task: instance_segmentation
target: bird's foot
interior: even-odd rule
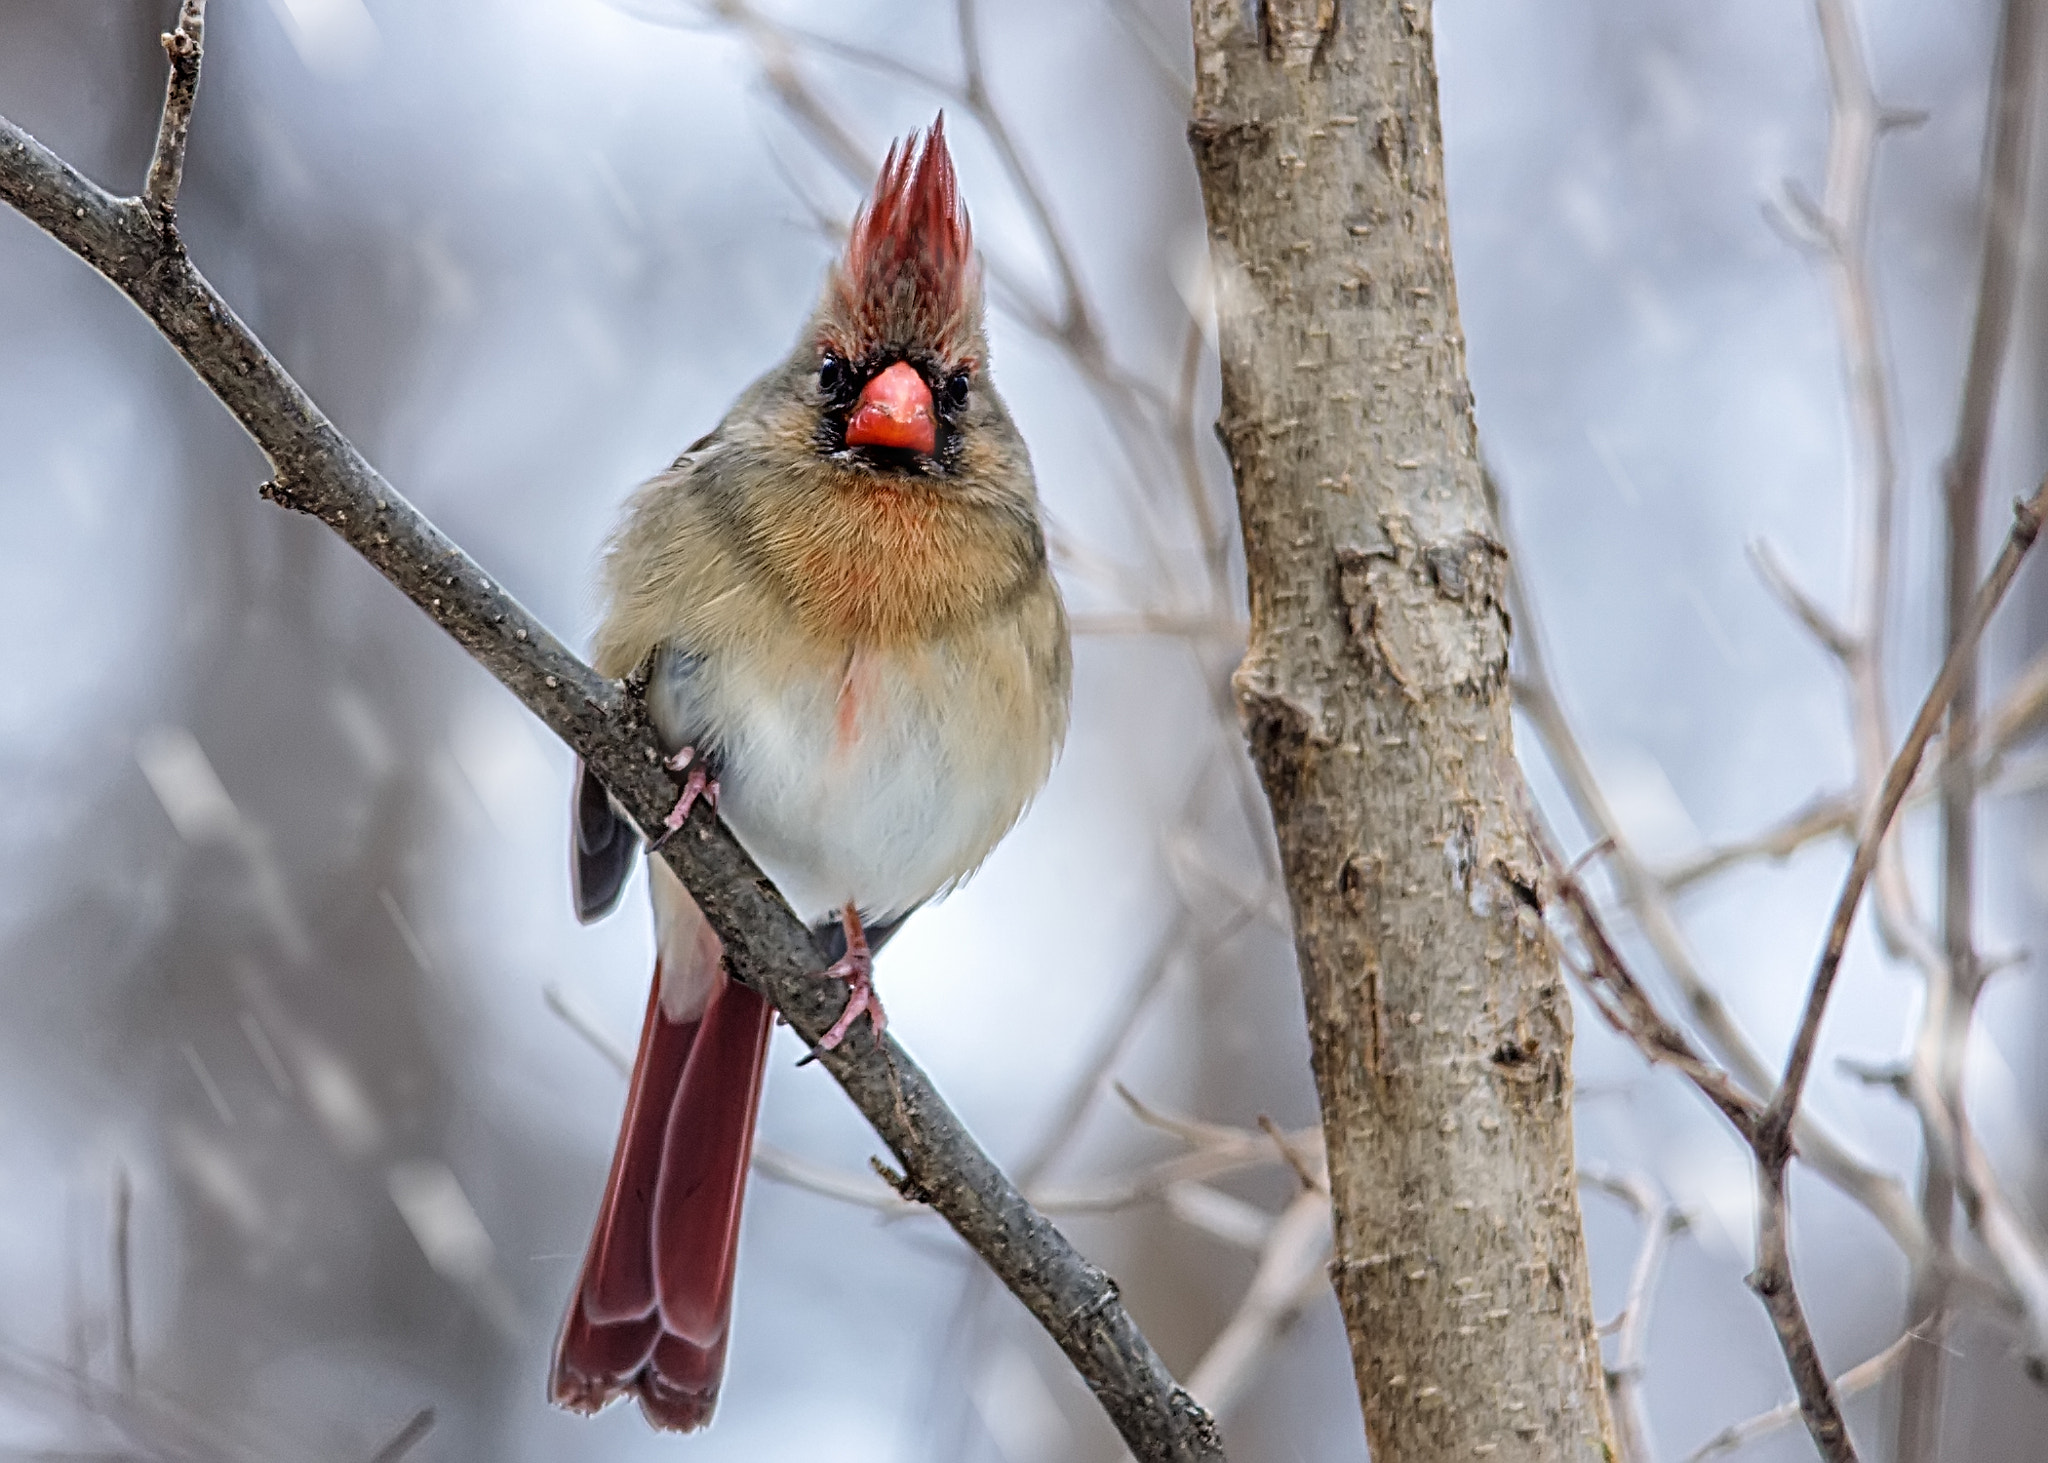
[[[705,765],[697,760],[697,753],[694,747],[685,746],[663,763],[670,772],[688,773],[677,803],[664,820],[665,832],[651,845],[654,850],[660,849],[683,825],[692,809],[700,799],[712,809],[716,809],[719,796],[719,784],[709,773]]]
[[[886,1015],[872,984],[872,954],[857,909],[850,902],[842,911],[841,920],[846,939],[846,953],[840,960],[820,973],[820,977],[847,981],[849,988],[848,1002],[841,1015],[819,1043],[818,1050],[830,1051],[838,1046],[863,1011],[869,1016],[875,1038],[879,1041],[886,1029]]]

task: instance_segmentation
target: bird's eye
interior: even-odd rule
[[[946,382],[944,388],[944,403],[950,409],[957,411],[966,405],[971,381],[971,372],[962,369],[953,374]]]
[[[848,382],[848,369],[845,362],[837,356],[829,353],[822,358],[819,369],[819,383],[821,391],[827,398],[837,397]]]

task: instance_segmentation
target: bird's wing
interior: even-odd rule
[[[644,523],[671,524],[687,509],[694,475],[707,459],[717,440],[716,430],[697,440],[664,472],[644,485],[634,497],[625,527],[608,552],[608,609],[598,634],[594,660],[599,673],[617,678],[630,675],[655,656],[659,680],[671,656],[659,653],[664,645],[663,591],[673,586],[649,553],[671,535],[631,531]],[[572,812],[571,864],[574,905],[579,920],[589,924],[612,911],[620,899],[641,841],[634,826],[614,805],[598,780],[579,762]]]
[[[637,829],[616,807],[597,778],[579,759],[572,815],[571,866],[574,906],[579,922],[590,923],[609,913],[619,902],[640,845]]]

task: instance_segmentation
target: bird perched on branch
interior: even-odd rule
[[[878,1039],[885,1019],[871,983],[872,952],[914,908],[961,881],[981,863],[1046,779],[1067,725],[1071,658],[1065,616],[1049,567],[1027,450],[989,378],[981,274],[940,121],[892,149],[793,352],[743,393],[722,423],[637,493],[606,557],[607,610],[596,640],[596,669],[617,678],[647,666],[649,716],[687,782],[668,826],[679,829],[697,801],[711,803],[804,919],[822,925],[849,1001],[820,1046],[837,1046],[866,1014]],[[722,1375],[743,1190],[770,1026],[770,1007],[724,974],[719,942],[682,885],[659,858],[649,859],[658,961],[620,1136],[591,1244],[558,1343],[551,1388],[556,1403],[590,1413],[630,1391],[654,1425],[687,1431],[709,1421]],[[639,837],[588,773],[579,773],[571,862],[579,917],[591,921],[617,903]]]

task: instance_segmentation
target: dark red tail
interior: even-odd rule
[[[696,1018],[673,1022],[664,1011],[662,969],[657,968],[617,1148],[594,1232],[558,1343],[550,1388],[554,1403],[581,1412],[594,1413],[627,1391],[637,1394],[647,1419],[658,1427],[688,1432],[708,1422],[715,1406],[727,1344],[740,1214],[770,1028],[771,1008],[758,995],[731,981],[713,964],[709,998]]]

